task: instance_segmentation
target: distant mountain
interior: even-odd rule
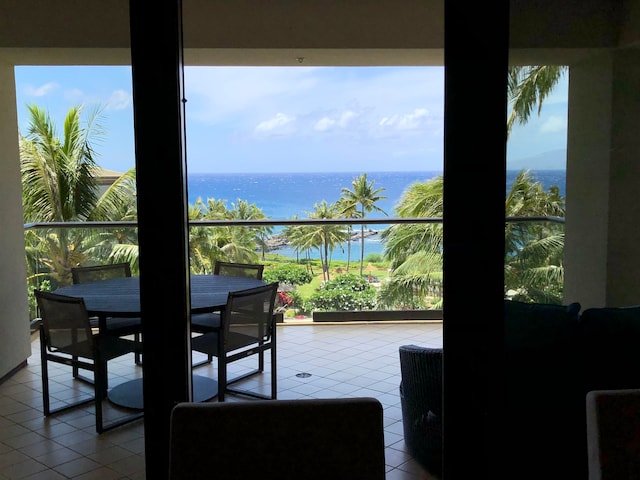
[[[566,149],[555,149],[533,156],[516,159],[508,159],[507,164],[507,170],[519,170],[523,169],[536,170],[566,170]]]

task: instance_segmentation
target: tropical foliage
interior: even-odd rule
[[[426,223],[392,225],[381,234],[385,242],[385,256],[391,263],[393,270],[390,280],[382,285],[379,300],[381,304],[389,307],[412,308],[439,307],[441,299],[442,261],[442,223]],[[556,303],[560,303],[563,279],[562,256],[564,244],[563,225],[544,221],[508,222],[505,229],[505,295],[514,296],[522,300]],[[506,197],[505,209],[507,217],[564,217],[564,200],[560,195],[557,186],[545,191],[529,171],[523,170],[518,175]],[[396,209],[396,215],[401,218],[442,218],[442,201],[443,177],[439,176],[424,183],[417,183],[409,187]]]
[[[136,220],[135,169],[126,172],[104,191],[98,185],[97,147],[105,135],[101,122],[103,118],[99,107],[85,115],[83,106],[72,107],[66,115],[61,136],[52,118],[37,105],[28,105],[30,120],[26,133],[19,135],[25,223]],[[386,261],[390,262],[392,273],[380,288],[377,303],[398,308],[431,308],[439,306],[442,296],[442,226],[439,220],[443,214],[442,196],[443,178],[438,177],[427,182],[410,185],[396,209],[396,216],[403,218],[424,218],[425,223],[393,225],[382,233]],[[282,232],[296,251],[296,261],[306,265],[264,271],[282,283],[305,284],[314,276],[311,254],[319,252],[324,287],[316,294],[312,304],[319,309],[342,309],[369,308],[375,303],[370,283],[361,289],[354,286],[362,280],[364,261],[364,223],[360,228],[360,276],[349,277],[352,226],[315,224],[286,226]],[[73,266],[95,262],[128,261],[136,271],[138,254],[135,228],[114,227],[108,230],[59,228],[47,230],[26,230],[25,249],[31,288],[62,285],[70,282],[70,271]],[[518,299],[559,303],[562,291],[562,256],[564,241],[562,226],[547,222],[507,223],[505,231],[505,293]],[[216,260],[253,263],[264,260],[271,226],[197,226],[199,220],[259,220],[267,218],[258,206],[239,199],[228,206],[226,200],[208,198],[189,206],[189,220],[197,225],[190,228],[189,248],[191,268],[194,273],[210,273]],[[516,66],[509,69],[508,92],[510,108],[507,124],[508,132],[517,124],[525,124],[535,110],[540,113],[543,103],[568,69],[564,66]],[[342,189],[340,198],[334,203],[323,201],[315,204],[307,218],[320,220],[344,218],[360,220],[373,211],[388,214],[377,206],[385,189],[376,187],[365,172],[352,180],[351,187]],[[545,192],[528,172],[522,171],[506,197],[506,211],[508,216],[564,216],[564,201],[556,186]],[[347,274],[331,280],[331,257],[334,250],[347,243]],[[364,295],[360,299],[345,300],[346,291],[350,297]],[[340,298],[347,303],[338,306]]]
[[[265,236],[271,231],[268,227],[230,226],[219,225],[215,226],[191,226],[189,233],[189,251],[191,262],[191,272],[196,273],[211,273],[216,260],[227,261],[239,263],[256,263],[258,259],[257,249],[265,249],[264,242]],[[228,207],[226,200],[208,198],[206,203],[201,199],[197,199],[195,203],[189,206],[189,221],[208,220],[257,220],[266,218],[261,209],[254,204],[239,199]]]
[[[363,173],[352,181],[351,189],[347,188],[342,188],[342,197],[338,204],[340,208],[340,213],[348,218],[359,218],[364,219],[366,214],[370,212],[375,211],[386,214],[376,203],[387,198],[385,196],[379,195],[386,189],[382,188],[374,189],[374,181],[369,182],[367,179],[367,174]],[[364,254],[364,233],[365,225],[361,223],[361,228],[360,242],[361,246],[360,265],[360,276],[363,272]]]
[[[27,132],[19,137],[24,215],[24,222],[65,222],[119,220],[136,218],[134,171],[128,171],[101,194],[96,179],[98,170],[94,145],[99,142],[104,133],[100,123],[101,115],[99,110],[94,110],[84,119],[82,107],[71,107],[65,118],[61,138],[49,114],[33,104],[28,107],[30,118]],[[98,254],[108,258],[113,255],[123,255],[124,247],[116,252],[113,245],[127,246],[135,236],[133,232],[120,229],[105,232],[92,229],[59,229],[42,232],[30,231],[26,238],[27,263],[31,279],[40,279],[44,273],[53,282],[53,286],[71,282],[71,267],[85,263]]]
[[[330,276],[331,254],[335,248],[342,245],[342,243],[348,240],[348,232],[342,225],[324,224],[303,225],[297,226],[290,231],[293,235],[293,241],[297,247],[309,251],[312,249],[317,249],[319,253],[322,266],[322,272],[324,281],[330,281]],[[323,200],[322,202],[314,204],[314,211],[308,213],[308,219],[325,220],[340,218],[336,203],[330,204]]]
[[[508,97],[511,110],[507,120],[507,131],[511,131],[514,124],[526,124],[536,106],[539,115],[544,101],[547,98],[562,77],[567,71],[569,67],[558,65],[539,65],[537,66],[514,66],[509,69],[508,76]]]

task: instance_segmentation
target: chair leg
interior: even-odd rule
[[[134,341],[136,345],[136,350],[134,354],[135,364],[141,366],[142,366],[142,362],[141,355],[138,348],[141,344],[141,338],[140,333],[136,332],[134,335]]]
[[[46,355],[46,347],[42,339],[43,337],[43,331],[42,326],[40,331],[41,357],[42,379],[43,407],[43,412],[45,416],[49,416],[51,412],[50,411],[49,386],[48,367],[48,361]]]
[[[102,384],[100,385],[96,387],[96,392],[98,391],[98,387],[101,393],[100,400],[104,400],[107,398],[108,386],[108,379],[107,366],[106,361],[102,360],[102,366],[95,365],[94,374],[94,386],[99,380]]]
[[[218,356],[218,401],[223,403],[225,396],[225,392],[227,388],[227,365],[224,353]]]
[[[276,364],[277,360],[276,353],[276,345],[275,338],[272,338],[272,343],[270,351],[271,359],[271,396],[272,400],[277,398],[277,379]]]
[[[264,361],[265,363],[264,355],[264,351],[260,351],[258,357],[259,355],[258,362],[258,370],[259,372],[263,372],[264,370]],[[260,343],[260,346],[262,346],[262,343]]]
[[[106,361],[99,357],[95,359],[94,368],[95,404],[96,428],[97,433],[102,433],[104,429],[103,412],[102,403],[106,396],[107,386],[107,368]]]
[[[144,412],[137,412],[126,416],[114,421],[105,424],[103,410],[103,403],[108,397],[108,377],[107,360],[100,358],[95,358],[95,373],[95,404],[96,426],[96,430],[99,434],[113,429],[144,417]]]

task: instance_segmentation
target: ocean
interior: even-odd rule
[[[339,199],[343,188],[351,188],[351,182],[362,173],[339,173],[252,173],[224,174],[198,173],[188,175],[188,191],[189,203],[193,204],[199,198],[205,201],[209,198],[226,200],[228,209],[240,199],[257,205],[268,218],[285,220],[293,217],[306,218],[314,209],[314,204],[322,202],[332,203]],[[374,182],[374,189],[384,189],[379,195],[387,197],[376,204],[390,216],[394,216],[394,208],[401,198],[407,187],[416,182],[423,182],[443,173],[441,172],[367,172],[367,179]],[[540,170],[532,172],[547,190],[552,185],[558,186],[561,194],[565,195],[565,170]],[[365,238],[365,256],[370,253],[382,253],[382,246],[378,235]],[[335,249],[332,259],[337,260],[346,260],[347,247]],[[519,171],[507,171],[507,192]],[[352,258],[359,258],[360,246],[358,242],[352,242]],[[287,256],[295,257],[295,251],[286,248],[273,252]],[[368,218],[385,218],[384,213],[372,212],[367,215]],[[380,229],[385,227],[377,224],[375,228]]]

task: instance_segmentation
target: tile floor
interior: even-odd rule
[[[278,325],[278,399],[289,399],[368,396],[378,398],[384,407],[387,480],[417,480],[425,478],[420,468],[405,450],[398,386],[400,377],[398,351],[400,345],[442,346],[442,323],[369,323],[362,322],[353,324],[332,324]],[[33,354],[28,361],[28,365],[0,385],[0,479],[56,480],[61,479],[145,479],[143,421],[139,420],[99,435],[95,431],[95,419],[92,403],[45,419],[42,414],[41,377],[38,334],[32,337]],[[52,396],[56,405],[90,394],[91,388],[82,382],[71,380],[70,367],[51,365]],[[135,365],[131,354],[109,363],[109,386],[141,376],[143,370]],[[268,391],[268,373],[244,381],[242,387]],[[214,374],[214,366],[206,365],[195,369],[200,375]],[[123,414],[122,410],[107,406],[106,416],[111,418]],[[229,396],[228,401],[248,401],[244,398]],[[312,374],[305,378],[298,377],[299,372]],[[234,369],[242,369],[243,365],[234,365]]]

